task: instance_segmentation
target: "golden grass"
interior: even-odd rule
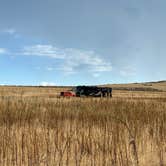
[[[147,89],[145,88],[150,88],[162,91],[166,91],[166,81],[161,81],[157,82],[153,82],[141,83],[136,83],[122,84],[108,84],[106,85],[114,88],[143,88]]]
[[[162,165],[166,164],[166,114],[166,92],[139,92],[113,91],[113,98],[56,98],[57,95],[61,89],[49,88],[28,88],[0,87],[0,165],[5,166],[54,166],[58,165],[77,166],[105,166],[109,165],[118,166],[125,166],[136,165],[145,166]]]

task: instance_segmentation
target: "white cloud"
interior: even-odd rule
[[[112,70],[112,66],[108,63],[104,63],[101,65],[99,65],[93,68],[92,71],[97,72],[102,72],[111,71]]]
[[[24,47],[21,54],[25,55],[38,56],[47,57],[55,59],[59,59],[62,60],[62,65],[58,67],[55,68],[62,71],[66,74],[73,74],[83,69],[93,74],[95,73],[108,72],[112,70],[112,67],[110,62],[108,62],[98,55],[93,51],[89,51],[72,48],[65,48],[63,49],[55,47],[51,45],[32,45],[34,46],[30,46]],[[53,70],[53,68],[47,68],[49,71]]]
[[[58,48],[54,47],[51,45],[33,45],[35,46],[30,46],[24,47],[23,52],[22,51],[23,55],[41,56],[46,56],[51,58],[62,59],[64,58],[64,53],[62,52]]]
[[[41,86],[53,86],[57,85],[53,82],[46,82],[44,81],[39,84]]]
[[[66,64],[72,68],[74,68],[82,65],[86,65],[87,69],[88,67],[91,72],[98,72],[107,71],[111,71],[112,68],[110,63],[105,61],[102,57],[96,54],[92,51],[88,51],[75,49],[66,49],[65,51],[68,56],[66,62]]]
[[[56,69],[62,71],[63,71],[64,74],[67,75],[75,74],[76,72],[73,66],[70,66],[69,64],[67,65],[63,65]]]
[[[51,67],[46,67],[46,70],[49,71],[53,71],[55,69]]]
[[[17,39],[21,37],[21,35],[17,33],[17,31],[13,28],[6,28],[8,29],[0,30],[0,34],[5,34],[10,35],[16,39]]]
[[[128,77],[135,76],[136,75],[136,71],[135,68],[128,66],[126,67],[124,67],[120,72],[120,74],[124,77]]]
[[[7,29],[6,29],[2,32],[12,35],[16,33],[16,30],[13,28],[9,28]]]
[[[5,48],[0,48],[0,54],[4,54],[8,52],[7,51]]]

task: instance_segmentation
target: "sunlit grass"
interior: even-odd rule
[[[100,165],[120,165],[124,166],[137,165],[162,165],[166,164],[165,158],[166,140],[166,99],[165,94],[158,93],[158,97],[153,97],[146,96],[136,97],[132,95],[128,98],[123,98],[116,93],[113,98],[57,98],[53,96],[49,97],[49,95],[43,96],[43,93],[53,94],[54,90],[35,89],[34,93],[31,91],[32,96],[27,95],[28,91],[23,91],[25,89],[15,90],[15,96],[9,95],[11,92],[6,90],[1,93],[0,98],[0,165],[5,166],[37,166],[74,165],[79,166]]]

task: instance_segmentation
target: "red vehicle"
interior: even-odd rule
[[[77,95],[73,92],[69,91],[64,91],[66,92],[62,92],[61,91],[60,96],[65,97],[75,97]]]

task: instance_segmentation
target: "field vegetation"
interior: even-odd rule
[[[147,92],[143,91],[137,92],[122,91],[118,90],[113,91],[113,98],[61,98],[56,95],[64,88],[21,87],[0,87],[0,166],[88,166],[148,166],[161,166],[166,165],[166,92]]]

